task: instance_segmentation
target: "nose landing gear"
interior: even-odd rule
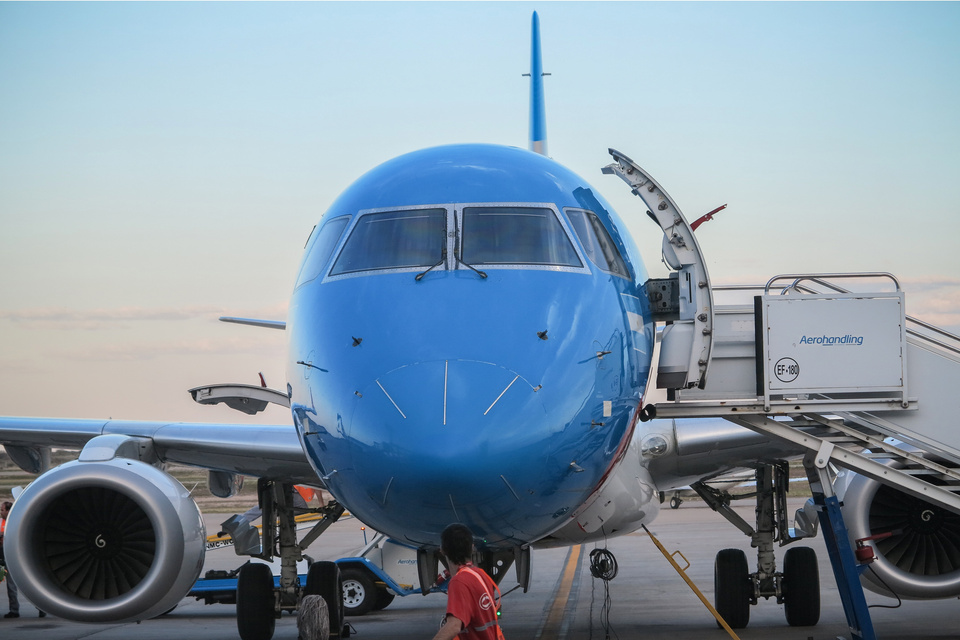
[[[777,572],[774,543],[778,541],[781,547],[801,538],[791,537],[787,525],[786,498],[789,486],[789,469],[786,462],[759,466],[756,471],[756,527],[752,527],[738,514],[729,507],[734,498],[728,492],[715,489],[701,481],[691,486],[710,507],[722,515],[751,539],[751,546],[758,551],[757,572],[749,572],[746,555],[741,549],[724,549],[717,554],[715,565],[715,608],[732,628],[745,628],[749,622],[750,606],[757,604],[760,598],[776,598],[776,603],[783,604],[788,624],[792,626],[813,626],[819,621],[820,611],[819,568],[815,551],[808,547],[791,548],[785,553],[783,572]]]
[[[236,595],[238,632],[242,640],[271,640],[275,630],[275,622],[283,611],[297,611],[306,595],[320,595],[327,604],[330,638],[347,638],[349,627],[344,624],[343,609],[343,583],[339,566],[332,562],[314,562],[308,571],[306,585],[299,584],[297,564],[303,557],[302,551],[342,515],[345,509],[334,501],[316,511],[324,516],[298,543],[296,528],[293,485],[260,478],[258,482],[259,505],[262,511],[262,531],[258,547],[255,538],[247,554],[269,562],[279,556],[281,563],[280,586],[276,586],[269,565],[258,563],[247,563],[239,572]]]

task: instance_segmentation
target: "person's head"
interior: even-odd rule
[[[9,512],[13,505],[13,503],[8,501],[4,501],[0,506],[0,518],[6,519]]]
[[[464,525],[459,523],[455,523],[446,527],[441,534],[441,550],[448,560],[458,565],[466,564],[472,558],[474,546],[473,541],[473,535],[470,529]]]

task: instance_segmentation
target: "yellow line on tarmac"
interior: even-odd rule
[[[571,592],[573,582],[579,568],[582,555],[582,544],[570,548],[562,576],[546,619],[537,637],[541,640],[558,640],[564,616]]]

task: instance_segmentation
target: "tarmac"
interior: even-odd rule
[[[532,561],[532,583],[528,593],[509,590],[516,585],[511,571],[503,582],[502,627],[507,640],[628,640],[638,638],[669,638],[673,640],[722,640],[730,637],[717,622],[643,531],[608,540],[607,547],[618,561],[618,575],[607,584],[590,576],[588,554],[597,545],[534,551]],[[111,625],[73,623],[50,616],[38,619],[36,609],[21,599],[21,619],[0,619],[0,638],[35,640],[233,640],[238,638],[234,605],[206,605],[193,599],[184,599],[173,612],[149,621]],[[688,501],[675,511],[665,504],[650,530],[669,552],[680,551],[676,561],[683,567],[689,560],[688,577],[702,590],[708,601],[713,602],[713,563],[718,549],[742,548],[753,567],[756,555],[750,547],[749,539],[699,501]],[[781,606],[769,599],[752,608],[749,627],[734,631],[740,639],[813,640],[851,639],[822,537],[803,543],[814,548],[819,556],[822,609],[820,624],[813,627],[788,627]],[[446,597],[441,594],[396,598],[388,609],[349,619],[353,636],[365,640],[432,639],[445,610]],[[884,640],[960,640],[960,604],[956,599],[933,601],[906,601],[897,609],[870,609],[876,636]],[[333,525],[307,552],[316,559],[334,559],[352,554],[363,542],[362,524],[348,517]],[[234,568],[245,562],[228,548],[207,553],[207,568]],[[276,640],[296,640],[296,616],[285,614],[276,624]],[[897,602],[867,592],[867,603],[893,605]],[[205,516],[209,532],[215,532],[224,515]],[[753,505],[736,507],[749,522],[752,518]],[[0,614],[6,613],[6,599],[0,595]]]

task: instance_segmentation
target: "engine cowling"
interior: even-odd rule
[[[4,546],[7,564],[18,587],[36,607],[59,617],[84,622],[116,622],[150,619],[174,607],[193,586],[203,566],[205,533],[198,507],[181,484],[165,472],[137,460],[115,458],[107,461],[67,463],[40,476],[22,494],[9,514]]]
[[[855,540],[887,532],[895,532],[889,538],[870,542],[878,559],[871,564],[872,571],[863,572],[863,585],[878,594],[892,596],[891,591],[902,598],[911,599],[951,598],[960,595],[960,515],[858,474],[845,471],[837,481],[846,488],[841,492],[837,487],[844,504],[842,511],[852,544]]]

